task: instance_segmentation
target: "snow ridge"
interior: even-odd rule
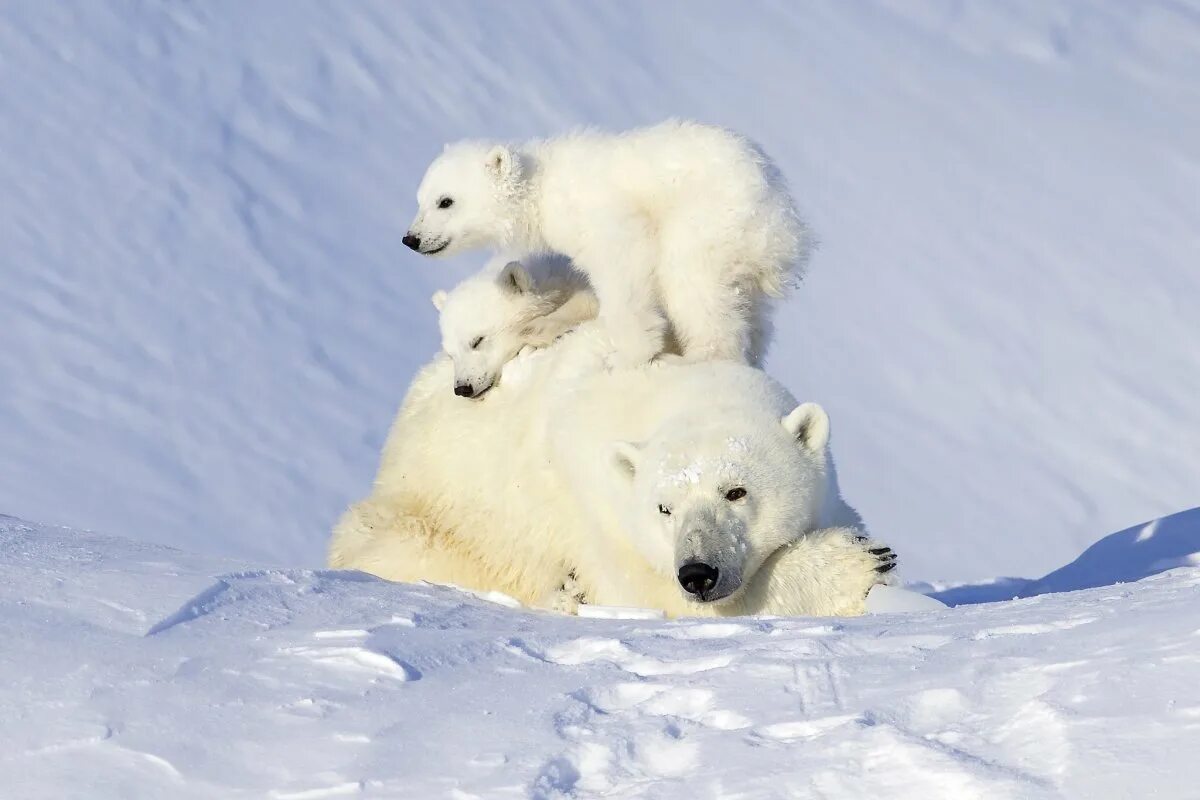
[[[993,604],[852,619],[606,620],[518,610],[444,587],[391,584],[359,573],[248,568],[163,548],[0,519],[0,636],[6,644],[0,698],[0,781],[19,797],[101,797],[590,797],[943,797],[1015,798],[1185,796],[1192,788],[1182,764],[1200,744],[1200,569],[1186,566],[1134,583]]]

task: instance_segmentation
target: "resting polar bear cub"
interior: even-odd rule
[[[468,404],[444,392],[454,366],[442,355],[417,376],[390,432],[372,495],[349,509],[335,529],[329,556],[330,566],[361,569],[393,580],[426,580],[506,593],[532,606],[559,607],[565,575],[572,573],[587,603],[661,608],[670,615],[799,614],[859,614],[867,592],[891,566],[890,553],[857,534],[858,517],[841,499],[827,445],[828,419],[815,405],[800,406],[762,372],[733,363],[667,363],[611,373],[603,368],[608,346],[592,322],[547,348],[522,354],[506,369],[504,390]]]
[[[782,295],[790,272],[802,269],[809,242],[779,171],[757,147],[729,130],[688,122],[673,121],[616,135],[586,132],[518,145],[466,142],[450,145],[429,167],[417,191],[419,210],[403,242],[425,255],[447,255],[486,246],[518,252],[551,251],[564,254],[588,277],[599,299],[599,314],[615,350],[614,365],[631,366],[646,363],[663,350],[668,322],[688,360],[735,360],[757,365],[765,354],[769,333],[769,299]]]
[[[582,322],[595,318],[597,306],[595,297],[584,279],[572,269],[567,259],[553,256],[528,256],[521,261],[499,257],[492,260],[478,273],[464,280],[449,292],[438,290],[431,299],[439,314],[439,325],[443,350],[454,362],[454,395],[478,399],[499,381],[505,365],[526,347],[544,347]]]

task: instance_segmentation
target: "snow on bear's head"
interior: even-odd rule
[[[418,212],[403,240],[405,245],[422,254],[445,256],[483,247],[507,244],[513,237],[514,209],[522,182],[522,159],[517,151],[505,145],[492,145],[475,142],[451,144],[429,166],[417,192]]]
[[[431,299],[438,311],[443,350],[454,362],[454,393],[460,397],[479,398],[497,383],[505,365],[514,358],[524,346],[526,325],[548,311],[545,298],[537,293],[532,274],[518,261],[495,259],[479,273],[468,278],[450,291],[436,291]]]
[[[616,469],[633,485],[632,534],[643,555],[657,571],[673,576],[688,599],[701,602],[719,602],[735,596],[771,554],[817,526],[830,485],[829,420],[821,406],[805,402],[781,420],[769,419],[766,425],[724,418],[719,410],[677,419],[644,444],[616,444]]]

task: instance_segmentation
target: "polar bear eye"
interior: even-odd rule
[[[744,488],[739,487],[728,490],[725,494],[725,499],[732,502],[742,499],[747,495],[747,491]]]
[[[479,336],[472,340],[469,346],[473,350],[478,349],[483,342],[485,337]]]
[[[663,504],[659,504],[658,509],[659,513],[665,516],[671,516],[671,510]]]
[[[444,209],[448,208],[452,206],[454,202],[452,198],[448,197],[444,197],[439,200],[437,207],[440,209]]]

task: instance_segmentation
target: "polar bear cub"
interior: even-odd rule
[[[489,262],[482,271],[466,279],[450,291],[438,290],[431,299],[439,314],[439,324],[443,350],[454,362],[454,395],[478,399],[497,384],[505,365],[527,347],[544,347],[579,324],[596,317],[597,307],[595,296],[581,275],[572,270],[566,258],[535,254],[520,261],[500,257]]]
[[[768,345],[770,300],[782,296],[791,276],[800,274],[807,258],[809,239],[778,170],[760,149],[732,131],[691,122],[672,121],[615,135],[589,131],[516,145],[468,141],[449,145],[430,165],[417,191],[418,211],[403,242],[424,255],[449,255],[483,246],[522,252],[550,251],[564,254],[587,276],[599,299],[599,314],[614,351],[610,359],[614,367],[644,364],[663,351],[669,325],[687,360],[732,360],[758,365]]]

